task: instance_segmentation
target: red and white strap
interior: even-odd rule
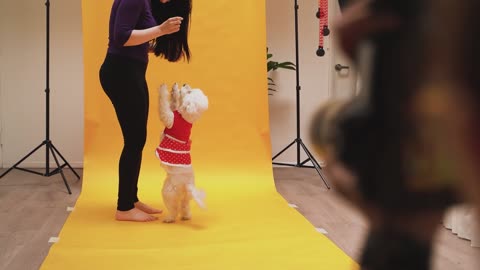
[[[324,44],[325,39],[324,37],[329,35],[330,31],[328,25],[329,20],[328,19],[328,0],[319,0],[319,8],[317,14],[318,19],[319,17],[319,47],[317,53],[318,56],[323,56],[325,55]]]

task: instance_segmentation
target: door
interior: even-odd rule
[[[332,49],[331,76],[330,95],[330,99],[343,99],[351,97],[357,94],[360,83],[357,79],[357,72],[349,59],[339,47],[336,41],[335,31],[332,31],[331,38],[333,50]],[[329,2],[330,22],[332,22],[341,15],[340,8],[338,0],[330,0]]]

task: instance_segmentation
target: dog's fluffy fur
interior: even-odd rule
[[[167,174],[162,191],[163,200],[168,212],[164,222],[170,223],[174,222],[179,215],[183,220],[187,220],[191,219],[191,213],[189,203],[193,198],[201,207],[205,207],[203,200],[204,194],[195,188],[194,172],[192,166],[176,166],[161,163]],[[184,85],[179,91],[177,83],[173,85],[171,95],[168,91],[167,85],[163,84],[159,89],[159,115],[166,128],[171,128],[174,124],[174,111],[178,111],[183,118],[188,122],[192,124],[199,119],[203,112],[208,109],[208,99],[201,89],[193,89],[188,85]],[[161,142],[166,135],[162,134]]]

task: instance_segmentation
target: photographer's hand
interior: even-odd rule
[[[367,38],[372,34],[392,30],[400,26],[400,21],[394,14],[384,13],[375,14],[371,7],[372,0],[359,0],[348,6],[346,8],[344,12],[334,25],[334,31],[336,31],[338,35],[341,48],[353,59],[357,45],[363,40]]]

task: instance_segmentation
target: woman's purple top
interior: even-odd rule
[[[131,58],[144,62],[148,62],[148,42],[137,46],[124,46],[124,45],[130,37],[133,30],[141,30],[156,26],[157,24],[152,14],[150,0],[114,0],[114,1],[111,11],[109,29],[109,36],[108,53],[125,56]]]

